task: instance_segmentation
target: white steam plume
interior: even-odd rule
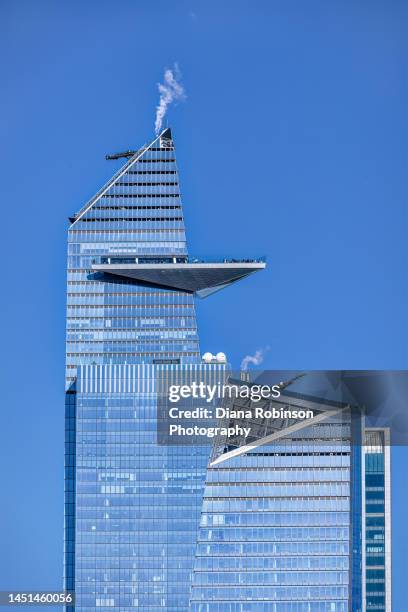
[[[180,100],[185,99],[185,91],[183,86],[180,82],[181,78],[181,74],[177,64],[174,64],[173,69],[166,69],[164,73],[164,83],[158,83],[158,87],[160,95],[160,100],[158,105],[156,108],[155,131],[157,136],[159,134],[162,128],[163,120],[166,114],[169,105]]]
[[[254,355],[247,355],[242,359],[241,366],[241,371],[247,371],[250,364],[257,366],[261,364],[263,361],[265,353],[271,348],[268,345],[267,347],[258,349],[256,350]]]

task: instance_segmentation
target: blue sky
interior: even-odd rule
[[[2,192],[3,298],[1,370],[4,399],[0,432],[2,502],[0,588],[59,588],[62,562],[62,516],[64,337],[66,221],[111,175],[118,165],[104,160],[104,154],[139,146],[153,137],[154,117],[163,70],[178,61],[188,98],[168,113],[176,143],[190,251],[198,255],[267,255],[268,270],[197,304],[202,350],[225,351],[235,367],[245,355],[269,345],[264,364],[268,369],[347,368],[407,368],[406,211],[407,91],[406,86],[407,4],[396,0],[364,2],[288,1],[137,1],[39,2],[3,0],[0,10],[0,37],[2,96],[0,165]],[[403,609],[404,562],[408,539],[404,511],[408,498],[402,485],[408,454],[405,448],[393,451],[394,490],[394,546],[395,610]]]

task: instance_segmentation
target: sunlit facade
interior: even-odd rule
[[[275,407],[308,408],[321,415],[321,422],[300,428],[295,424],[290,435],[290,423],[282,425],[289,434],[282,436],[274,430],[271,435],[274,440],[264,437],[257,439],[249,450],[246,444],[215,448],[208,468],[194,569],[191,606],[194,612],[217,612],[221,610],[247,612],[269,610],[273,612],[357,612],[362,610],[361,574],[362,562],[361,535],[361,445],[361,421],[342,411],[342,407],[327,405],[321,401],[296,397],[286,393],[271,403]],[[232,402],[231,408],[238,407]]]
[[[153,610],[185,610],[189,608],[191,578],[209,450],[208,446],[169,446],[157,444],[156,423],[157,381],[159,377],[176,377],[180,366],[139,364],[132,365],[79,366],[77,384],[76,451],[75,590],[78,609],[110,608]],[[210,365],[203,367],[211,378],[222,376],[222,367]],[[195,365],[185,365],[191,372],[195,370]]]

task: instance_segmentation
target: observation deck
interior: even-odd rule
[[[186,292],[202,298],[230,285],[235,282],[265,268],[266,264],[265,258],[247,258],[239,259],[221,258],[217,260],[190,258],[181,255],[171,256],[156,256],[107,255],[94,260],[91,266],[93,271],[107,274],[149,284]]]

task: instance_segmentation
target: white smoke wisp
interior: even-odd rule
[[[241,366],[241,371],[247,371],[250,364],[257,366],[263,362],[265,354],[271,347],[267,346],[256,350],[254,355],[247,355],[242,359]]]
[[[160,133],[165,115],[170,104],[182,100],[186,97],[184,88],[180,81],[181,81],[181,74],[178,65],[175,63],[173,69],[166,69],[164,73],[164,83],[158,83],[158,88],[160,95],[159,105],[156,107],[155,130],[156,136]]]

